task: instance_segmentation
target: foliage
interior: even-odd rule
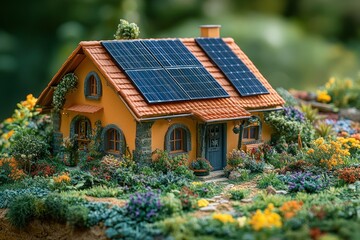
[[[37,197],[33,195],[29,194],[25,194],[17,197],[10,203],[9,208],[9,209],[6,216],[11,224],[17,228],[24,228],[38,213],[41,209],[42,208],[41,203]]]
[[[45,140],[49,143],[51,142],[50,138],[51,134],[50,116],[41,114],[39,110],[36,106],[37,99],[31,94],[26,96],[26,100],[21,102],[17,104],[17,109],[14,110],[12,117],[8,118],[0,124],[0,153],[8,153],[11,145],[14,141],[13,137],[18,131],[22,131],[25,129],[32,130],[37,135]]]
[[[163,216],[167,217],[180,214],[182,211],[182,203],[180,199],[175,196],[175,194],[171,193],[167,193],[166,195],[161,197],[161,202],[162,206],[161,213]]]
[[[30,187],[26,188],[13,190],[6,189],[6,190],[0,192],[0,208],[5,208],[9,207],[10,203],[16,198],[20,196],[27,195],[29,195],[41,198],[46,196],[51,192],[47,189],[46,189],[35,187]]]
[[[37,163],[32,165],[30,171],[30,175],[33,176],[42,176],[46,177],[54,175],[56,173],[57,169],[55,164],[52,164],[56,161],[51,161],[39,160]]]
[[[59,112],[62,108],[65,102],[65,98],[67,94],[72,92],[76,89],[78,82],[78,77],[73,73],[66,73],[68,74],[64,75],[59,83],[56,87],[53,96],[53,102],[54,110]]]
[[[355,81],[351,79],[337,79],[333,77],[319,90],[318,100],[322,100],[322,99],[326,102],[332,102],[335,106],[339,108],[356,107],[360,106],[359,98],[359,94],[360,88],[359,80]],[[326,96],[326,100],[322,95]]]
[[[101,135],[102,129],[101,122],[102,121],[98,120],[95,122],[95,126],[93,130],[92,128],[92,132],[90,138],[90,142],[88,146],[88,153],[91,158],[99,158],[102,154],[102,140]]]
[[[249,170],[253,173],[260,173],[264,171],[265,166],[265,162],[263,161],[257,161],[253,159],[246,159],[244,162],[244,168],[248,169]]]
[[[194,170],[206,170],[208,171],[212,170],[212,167],[210,163],[207,159],[203,158],[198,158],[194,160],[190,163],[190,168]]]
[[[159,218],[162,210],[163,204],[161,203],[160,194],[159,192],[154,192],[150,190],[144,193],[137,192],[129,197],[129,201],[125,207],[127,215],[133,220],[138,222],[142,222],[144,221],[149,222],[153,222]]]
[[[338,178],[349,184],[350,183],[355,183],[356,181],[360,181],[360,167],[349,167],[345,168],[339,169],[336,171]]]
[[[166,173],[169,171],[174,171],[178,168],[180,167],[187,166],[188,162],[188,157],[186,154],[174,155],[173,156],[169,154],[169,152],[157,149],[152,153],[152,162],[151,166],[157,171],[162,171],[160,172]]]
[[[321,175],[315,175],[310,172],[304,172],[306,173],[299,172],[298,173],[294,173],[286,175],[281,175],[279,176],[282,181],[287,184],[288,184],[288,190],[291,192],[303,192],[312,193],[319,192],[327,188],[329,183],[328,180]]]
[[[35,131],[26,129],[20,130],[12,137],[14,141],[10,148],[10,154],[17,160],[21,162],[23,169],[28,167],[28,171],[30,171],[30,166],[35,162],[42,158],[48,157],[49,153],[48,149],[49,145],[44,141],[42,137],[38,135]]]
[[[326,140],[322,138],[319,138],[313,141],[310,149],[308,149],[306,157],[309,162],[316,166],[326,168],[330,170],[339,165],[343,164],[345,160],[351,155],[351,151],[357,151],[360,147],[360,141],[353,138],[345,138],[339,137],[335,140]]]
[[[277,151],[273,151],[270,153],[268,153],[266,158],[267,160],[265,161],[278,169],[289,165],[296,161],[296,157],[291,154],[287,153],[286,151],[279,153]]]
[[[249,193],[249,191],[248,190],[240,189],[234,189],[229,191],[230,197],[230,199],[235,200],[241,200],[246,197]]]
[[[139,37],[140,31],[138,26],[134,23],[130,23],[127,21],[123,19],[120,19],[120,23],[119,24],[116,32],[114,36],[116,40],[123,39],[135,39]]]
[[[52,194],[47,196],[44,202],[45,212],[44,210],[44,215],[45,217],[56,221],[61,223],[66,222],[67,217],[67,213],[68,211],[66,201],[58,195],[54,194]]]
[[[308,119],[311,123],[315,123],[321,117],[318,114],[318,110],[317,108],[313,108],[310,104],[301,104],[300,107],[301,112],[304,113],[306,119]]]
[[[103,197],[119,197],[123,194],[123,190],[120,188],[119,187],[113,188],[106,186],[101,185],[99,186],[95,186],[86,190],[86,195],[96,197],[102,198]]]
[[[239,166],[240,164],[244,162],[244,160],[248,158],[247,154],[244,151],[236,149],[233,149],[232,151],[228,153],[227,158],[227,163],[231,168],[235,168]]]
[[[220,194],[223,188],[224,187],[219,184],[215,183],[197,182],[192,182],[190,186],[190,189],[196,194],[200,197],[211,197]]]
[[[282,223],[280,215],[274,212],[274,206],[273,204],[269,204],[263,213],[261,210],[257,210],[253,216],[251,218],[249,223],[255,231],[257,231],[268,228],[278,228],[282,227]]]
[[[300,134],[302,142],[306,145],[311,141],[314,137],[315,132],[313,127],[309,121],[305,119],[304,115],[297,109],[292,107],[288,107],[281,111],[275,111],[265,114],[265,122],[269,124],[276,130],[278,135],[284,137],[286,141],[290,143],[293,142],[298,142],[298,134]]]
[[[84,227],[87,225],[88,219],[89,211],[85,206],[79,205],[81,206],[69,206],[67,212],[67,220],[70,225],[80,227]]]
[[[183,211],[189,211],[196,207],[196,198],[199,196],[191,190],[191,189],[186,186],[185,186],[183,187],[182,187],[178,195],[179,199],[180,199]]]
[[[52,190],[58,190],[62,191],[67,189],[68,186],[70,186],[70,182],[71,178],[70,179],[69,173],[62,173],[58,175],[53,177],[50,181],[50,183],[49,185]]]
[[[78,161],[79,153],[78,148],[77,135],[75,134],[74,136],[68,137],[63,138],[62,145],[61,144],[62,151],[60,154],[64,161],[65,166],[69,166],[73,167],[77,165]]]
[[[334,134],[335,132],[332,125],[327,123],[326,121],[318,121],[315,126],[316,136],[319,137],[327,138]]]
[[[4,159],[0,159],[0,185],[3,184],[13,182],[21,179],[25,177],[25,174],[23,170],[19,168],[19,165],[17,161],[13,158],[2,158]]]
[[[282,189],[285,187],[283,182],[279,179],[277,174],[274,172],[270,172],[272,173],[262,174],[261,176],[257,183],[258,188],[263,189],[268,188],[266,187],[271,186],[275,188],[276,189]]]
[[[284,174],[288,172],[305,172],[312,168],[312,164],[306,161],[302,160],[297,160],[293,162],[291,162],[286,166],[283,168],[279,170],[279,172]]]

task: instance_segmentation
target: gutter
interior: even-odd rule
[[[247,111],[251,113],[254,112],[263,112],[276,111],[283,110],[283,107],[278,107],[274,108],[262,109],[248,110]]]
[[[184,114],[170,115],[162,116],[154,117],[144,118],[138,119],[139,122],[146,121],[151,121],[164,119],[175,118],[186,117],[193,116],[193,114],[189,113],[188,114]]]

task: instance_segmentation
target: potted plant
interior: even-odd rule
[[[196,176],[204,176],[209,175],[209,173],[212,169],[212,167],[210,163],[207,159],[203,158],[197,158],[197,159],[191,162],[190,167],[193,171]]]

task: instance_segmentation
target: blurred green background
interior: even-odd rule
[[[81,40],[93,40],[112,39],[120,18],[137,23],[140,28],[140,38],[170,37],[199,37],[198,26],[204,24],[222,24],[221,35],[225,37],[232,37],[245,52],[274,87],[305,89],[313,89],[327,81],[330,76],[357,78],[360,64],[359,54],[360,50],[360,1],[355,0],[195,0],[34,0],[32,1],[7,1],[3,3],[0,24],[0,100],[1,106],[0,119],[10,116],[17,103],[25,98],[28,92],[38,96],[55,73]]]

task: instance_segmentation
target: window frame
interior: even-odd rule
[[[79,142],[87,143],[85,144],[87,147],[90,141],[90,137],[92,129],[91,128],[91,123],[90,119],[85,116],[81,115],[77,115],[71,120],[70,127],[70,137],[74,137],[76,134],[77,136],[80,129],[80,124],[82,121],[85,125],[86,124],[85,128],[86,133],[85,134],[85,138],[79,138],[79,136],[76,137],[77,145],[78,145],[78,149],[82,151],[86,151],[87,150],[86,146],[85,148],[80,148],[80,146]]]
[[[172,124],[168,129],[165,136],[165,150],[169,152],[169,153],[173,155],[180,154],[185,154],[191,151],[191,134],[187,126],[183,124]],[[176,134],[176,130],[177,130],[180,129],[180,138],[177,138]],[[180,149],[176,149],[176,145],[180,140]],[[172,148],[176,150],[171,150]]]
[[[101,81],[99,76],[96,72],[92,71],[87,74],[87,75],[84,82],[84,94],[87,99],[94,100],[98,100],[101,98],[102,94],[102,86]],[[96,92],[94,94],[93,91],[95,88]]]
[[[110,124],[103,128],[102,133],[102,149],[104,153],[108,154],[117,155],[117,156],[125,154],[126,148],[125,136],[124,135],[120,128],[113,124]],[[110,138],[111,136],[110,131],[114,131],[114,138]],[[116,150],[117,146],[118,143],[118,150]],[[112,145],[111,147],[110,149],[110,145]]]

